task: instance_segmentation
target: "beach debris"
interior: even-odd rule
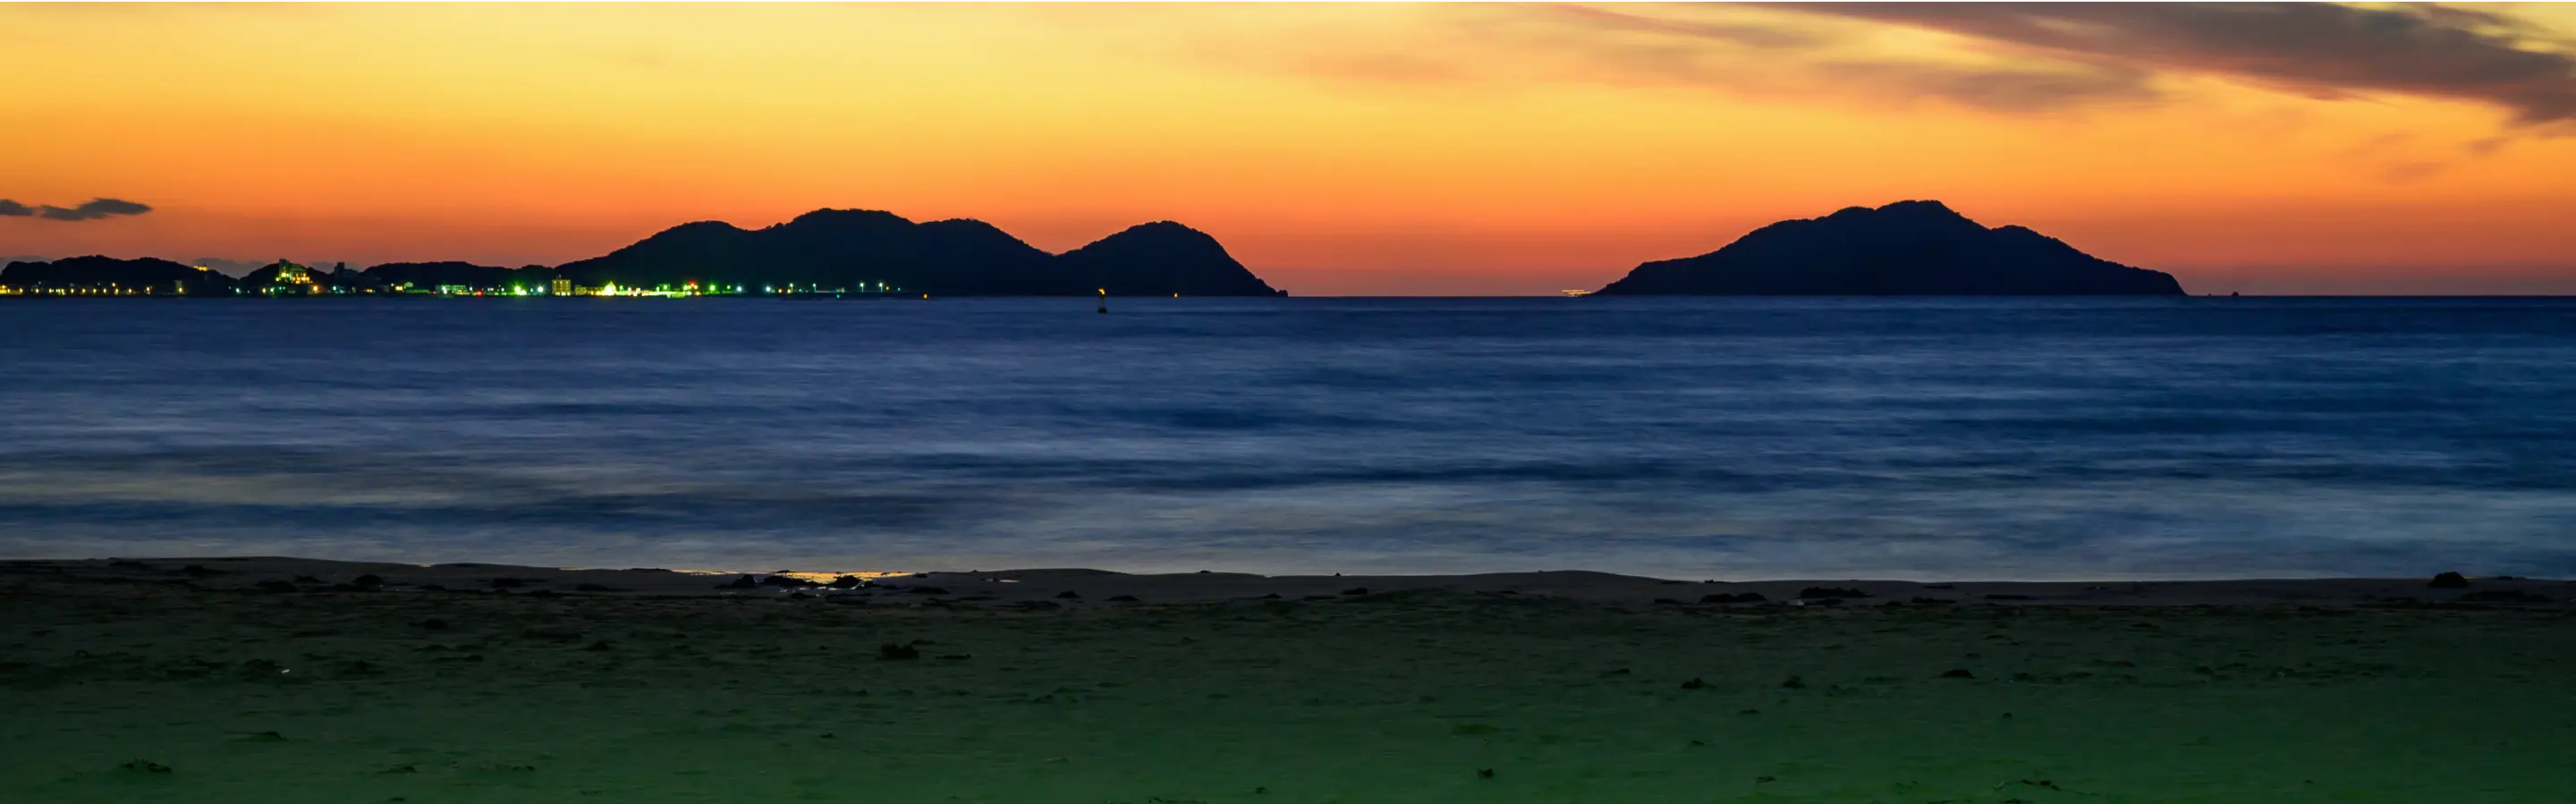
[[[1806,688],[1806,684],[1800,676],[1792,675],[1783,681],[1780,686],[1784,688],[1793,689],[1801,689]]]
[[[1802,600],[1831,600],[1869,598],[1870,594],[1859,590],[1839,587],[1807,587],[1799,591],[1798,597]]]
[[[2467,579],[2458,572],[2446,571],[2437,574],[2427,585],[2432,588],[2464,588],[2469,585]]]
[[[1631,669],[1622,667],[1613,669],[1605,672],[1604,676],[1622,676],[1631,674]]]
[[[1769,783],[1777,780],[1775,776],[1765,775],[1755,777],[1755,783]]]
[[[1943,672],[1938,677],[1948,679],[1972,679],[1976,676],[1969,670],[1964,668],[1954,668]]]
[[[118,767],[122,770],[135,773],[156,774],[169,774],[174,772],[171,767],[160,763],[147,760],[138,759],[124,763]]]
[[[1711,594],[1702,596],[1698,602],[1704,604],[1732,604],[1765,602],[1767,598],[1759,593],[1747,592],[1728,594]]]
[[[884,660],[911,660],[920,658],[919,648],[909,645],[894,643],[885,643],[879,647],[879,657]]]
[[[323,584],[325,582],[315,576],[307,575],[295,575],[292,580],[295,584]]]
[[[1080,599],[1081,595],[1077,592],[1072,590],[1066,590],[1058,593],[1055,597],[1059,599]]]
[[[1688,690],[1704,689],[1707,685],[1701,678],[1693,677],[1681,683],[1680,688]]]
[[[286,742],[287,738],[277,731],[261,731],[257,732],[244,732],[236,733],[241,742]]]
[[[388,766],[378,771],[378,773],[385,774],[415,774],[419,772],[415,764],[409,763],[405,763]]]
[[[350,585],[356,587],[364,589],[371,589],[385,586],[385,581],[381,576],[371,573],[361,575],[350,581]]]
[[[1476,773],[1479,778],[1486,779],[1491,779],[1495,777],[1495,770],[1488,768],[1484,769],[1478,769]]]

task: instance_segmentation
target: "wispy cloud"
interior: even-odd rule
[[[1928,99],[1991,113],[2024,115],[2176,102],[2182,76],[2212,78],[2309,98],[2337,100],[2399,95],[2488,104],[2508,111],[2516,133],[2576,131],[2576,42],[2510,13],[2427,4],[2364,6],[2312,3],[1756,3],[1722,4],[1443,6],[1422,11],[1413,30],[1326,37],[1245,38],[1215,56],[1335,80],[1394,84],[1580,82],[1622,86],[1696,87],[1773,100],[1901,106]]]
[[[2319,3],[1837,3],[1788,7],[1805,14],[1855,18],[1940,31],[2038,55],[2095,63],[2114,63],[2145,71],[2213,75],[2323,99],[2341,99],[2386,93],[2487,103],[2510,110],[2519,125],[2544,125],[2576,120],[2576,58],[2565,42],[2534,25],[2501,13],[2422,4],[2367,7]]]

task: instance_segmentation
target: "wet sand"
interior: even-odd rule
[[[0,562],[0,769],[13,801],[464,801],[1279,802],[2531,802],[2564,800],[2576,776],[2576,582],[2474,578],[2461,588],[2431,588],[2423,578],[2162,583],[1910,583],[1831,580],[1724,584],[1564,572],[1432,577],[1133,576],[1074,569],[892,576],[844,590],[767,576],[256,559]]]

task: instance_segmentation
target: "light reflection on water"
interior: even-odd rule
[[[0,556],[283,554],[375,560],[732,568],[1083,566],[1137,571],[1444,572],[1579,568],[1683,577],[2099,578],[2467,572],[2576,574],[2576,360],[2576,300],[1639,300],[1590,298],[1506,300],[1135,300],[1102,317],[1077,300],[943,300],[935,303],[555,300],[54,301],[10,304],[0,336]]]

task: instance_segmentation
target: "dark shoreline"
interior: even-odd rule
[[[2452,587],[2422,578],[2350,578],[2139,581],[1969,581],[1935,582],[1846,579],[1694,581],[1575,571],[1434,575],[1267,576],[1241,573],[1130,574],[1073,567],[852,576],[835,588],[836,571],[718,572],[652,568],[574,569],[475,563],[417,564],[268,557],[173,558],[0,561],[0,579],[40,576],[100,583],[154,583],[199,589],[304,593],[473,593],[580,596],[872,598],[887,602],[1012,606],[1094,606],[1124,596],[1140,603],[1198,604],[1248,600],[1309,600],[1401,594],[1511,596],[1619,606],[1738,607],[2010,606],[2505,607],[2576,611],[2576,581],[2513,577],[2471,577]]]

